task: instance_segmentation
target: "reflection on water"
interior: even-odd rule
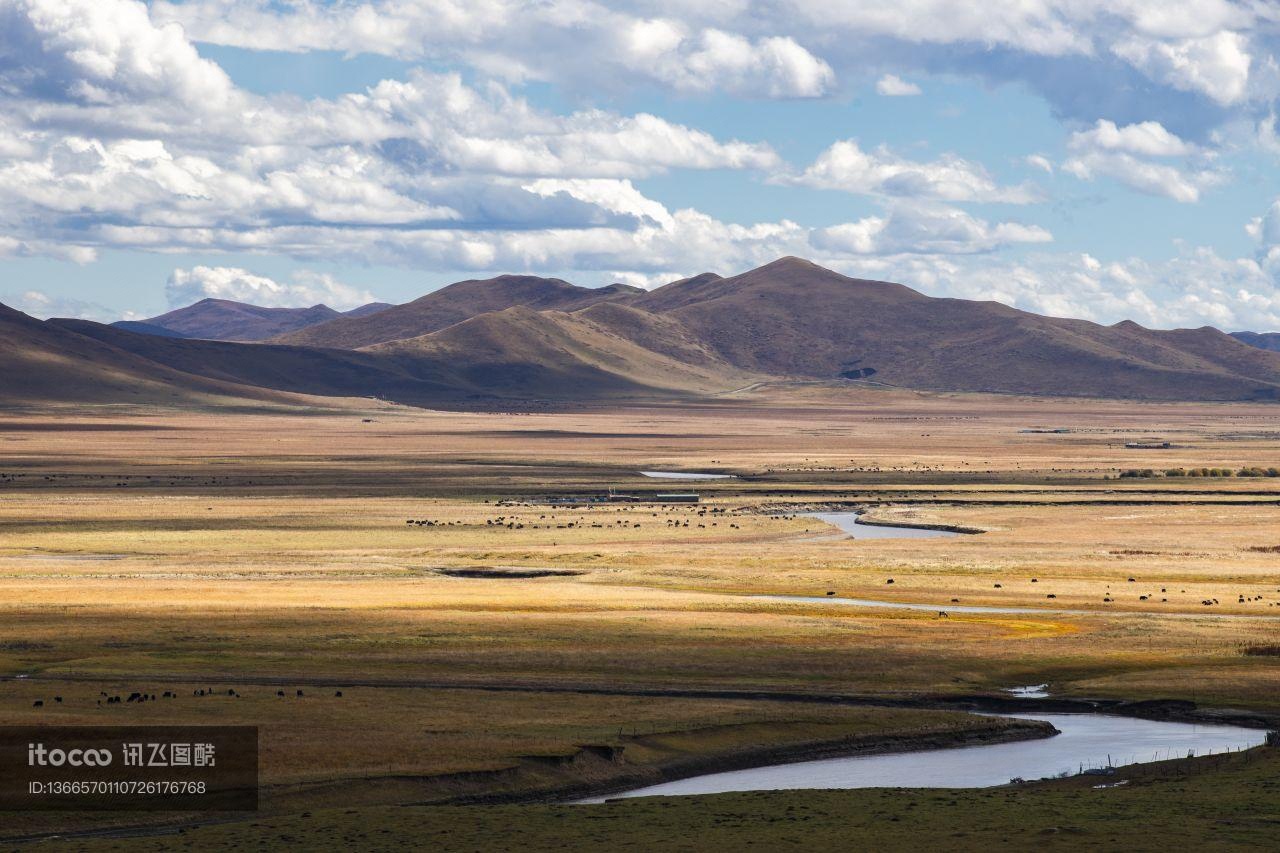
[[[1039,684],[1009,688],[1004,691],[1015,697],[1024,698],[1047,698],[1049,695],[1047,684]]]
[[[649,471],[641,471],[640,474],[647,477],[661,479],[688,480],[707,480],[730,479],[734,478],[734,475],[707,473],[691,472]]]
[[[1005,784],[1015,777],[1032,780],[1098,768],[1238,750],[1262,744],[1266,732],[1232,726],[1175,723],[1095,714],[1032,714],[1002,715],[1012,718],[1046,720],[1062,732],[1046,739],[895,754],[815,760],[706,775],[637,789],[610,797],[705,794],[733,791],[799,789],[842,789],[872,787],[974,788]],[[583,802],[603,802],[603,798]]]
[[[817,512],[801,514],[805,517],[812,517],[834,526],[856,539],[948,538],[964,535],[951,531],[916,528],[883,526],[866,524],[858,521],[859,513],[851,512]]]

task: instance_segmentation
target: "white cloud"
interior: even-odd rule
[[[390,0],[368,4],[293,2],[286,6],[213,0],[190,3],[161,2],[152,5],[157,19],[181,22],[197,40],[270,50],[335,50],[348,53],[378,53],[411,60],[438,59],[466,61],[495,77],[516,80],[607,80],[658,83],[686,93],[719,91],[752,97],[805,98],[825,95],[835,83],[833,70],[789,35],[771,35],[753,40],[724,28],[695,26],[675,18],[648,18],[582,0],[542,3],[490,0],[462,3],[451,0]]]
[[[998,223],[994,225],[958,209],[935,205],[898,205],[885,217],[868,217],[856,222],[827,227],[816,231],[812,239],[814,246],[821,251],[861,255],[936,254],[968,254],[989,252],[1011,244],[1051,242],[1053,236],[1043,228],[1015,223]]]
[[[883,146],[869,152],[863,150],[855,139],[838,141],[821,153],[802,174],[779,177],[778,182],[824,189],[842,190],[855,193],[947,201],[973,201],[1027,203],[1042,200],[1042,195],[1036,188],[1026,185],[1007,187],[997,184],[981,165],[947,154],[935,161],[917,162],[902,158]]]
[[[650,75],[679,91],[697,92],[722,91],[740,95],[775,98],[818,97],[827,93],[835,82],[831,67],[789,37],[769,37],[752,42],[742,36],[709,28],[695,38],[685,38],[679,26],[663,21],[638,21],[633,25],[628,44],[631,48],[629,67]]]
[[[1024,161],[1030,166],[1051,175],[1054,173],[1054,167],[1051,161],[1045,156],[1041,154],[1033,154],[1025,156]]]
[[[231,300],[269,307],[308,307],[322,303],[341,311],[376,301],[368,291],[346,285],[327,274],[303,270],[295,272],[289,282],[282,282],[235,267],[197,266],[189,269],[178,268],[173,270],[166,285],[166,296],[171,308],[183,307],[207,298]]]
[[[875,86],[876,92],[882,96],[891,97],[916,96],[923,93],[918,85],[904,80],[894,74],[886,74],[877,81]]]
[[[1109,325],[1127,319],[1152,328],[1192,328],[1209,325],[1228,331],[1280,329],[1280,291],[1274,275],[1256,260],[1225,258],[1207,248],[1197,248],[1158,262],[1128,258],[1104,262],[1085,254],[1035,254],[1017,261],[982,255],[957,256],[921,255],[828,261],[830,265],[849,275],[898,281],[935,296],[996,301],[1024,310],[1053,316],[1086,319]]]
[[[810,97],[831,92],[835,71],[883,71],[884,57],[911,56],[972,73],[967,54],[1002,52],[1049,58],[1118,59],[1160,85],[1195,93],[1224,105],[1276,94],[1252,87],[1257,54],[1264,53],[1277,16],[1269,4],[1218,0],[1172,3],[1162,0],[1000,0],[968,5],[947,0],[903,0],[888,4],[795,0],[774,4],[735,2],[688,4],[629,2],[625,0],[473,0],[348,0],[344,2],[249,0],[155,0],[152,13],[160,20],[181,22],[196,40],[260,49],[378,53],[404,59],[468,63],[494,76],[512,80],[540,79],[590,88],[660,84],[684,91],[724,91],[757,97]],[[1057,68],[1028,64],[1014,71],[1051,88]]]
[[[1230,105],[1242,100],[1246,95],[1252,61],[1245,37],[1235,32],[1221,31],[1209,36],[1171,41],[1157,41],[1135,37],[1115,44],[1112,50],[1152,78],[1181,90],[1202,93],[1221,105]]]
[[[1208,159],[1207,153],[1171,133],[1158,123],[1150,121],[1119,127],[1111,121],[1099,120],[1092,129],[1073,133],[1066,144],[1072,156],[1062,164],[1062,170],[1080,179],[1091,181],[1100,176],[1110,177],[1131,188],[1146,194],[1164,196],[1183,203],[1198,202],[1203,191],[1222,182],[1226,178],[1220,171],[1188,165],[1175,165],[1156,159],[1178,157]]]
[[[201,58],[178,26],[157,27],[151,22],[146,5],[135,0],[1,0],[0,5],[0,29],[5,35],[5,49],[0,52],[0,74],[9,85],[45,97],[89,104],[106,104],[156,100],[170,101],[201,111],[226,105],[235,95],[230,79],[217,64]]]
[[[28,290],[23,292],[0,295],[0,302],[10,307],[41,319],[54,317],[87,319],[107,323],[121,319],[121,312],[95,302],[91,302],[69,297],[51,294],[38,290]],[[134,315],[130,314],[126,319],[134,319]]]
[[[1157,157],[1186,156],[1196,153],[1199,147],[1186,142],[1170,132],[1157,122],[1149,121],[1118,127],[1114,122],[1107,120],[1098,120],[1093,128],[1072,134],[1068,144],[1071,148],[1094,148],[1111,151],[1122,151],[1140,156]]]

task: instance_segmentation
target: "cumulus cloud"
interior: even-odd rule
[[[1160,41],[1138,38],[1121,41],[1113,46],[1113,51],[1152,78],[1181,90],[1202,93],[1223,106],[1239,102],[1246,95],[1252,59],[1247,49],[1247,41],[1240,33],[1222,30],[1209,36],[1169,41]]]
[[[620,0],[478,0],[466,4],[453,0],[291,0],[287,4],[268,0],[156,0],[152,11],[160,20],[181,22],[197,40],[259,49],[334,50],[350,54],[377,53],[410,60],[461,61],[507,79],[540,79],[589,87],[661,84],[685,91],[728,91],[760,97],[809,97],[831,91],[833,78],[847,68],[860,77],[894,59],[911,55],[934,67],[972,72],[970,56],[988,54],[1055,60],[1112,58],[1157,84],[1226,105],[1275,95],[1251,73],[1267,51],[1275,14],[1267,4],[1211,0],[1174,4],[1161,0],[993,0],[980,4],[960,4],[943,0],[907,0],[886,4],[790,0],[785,3],[643,4]],[[1035,62],[1022,64],[1019,73],[1032,85],[1052,93],[1059,68]],[[1013,68],[999,57],[996,65]]]
[[[1091,181],[1100,176],[1110,177],[1131,188],[1146,194],[1164,196],[1180,202],[1191,203],[1200,200],[1202,191],[1223,182],[1225,176],[1219,171],[1209,168],[1201,168],[1185,163],[1177,165],[1160,160],[1177,157],[1207,159],[1207,153],[1171,133],[1158,123],[1150,121],[1119,127],[1111,121],[1099,120],[1091,129],[1072,133],[1066,146],[1073,155],[1062,164],[1062,170],[1080,179]]]
[[[1009,222],[992,224],[958,209],[936,205],[897,205],[887,216],[868,217],[856,222],[832,226],[816,231],[811,241],[818,250],[862,255],[929,254],[962,254],[985,253],[1011,244],[1051,242],[1052,235],[1041,227]]]
[[[876,92],[882,96],[893,97],[916,96],[922,94],[921,88],[917,85],[892,74],[884,74],[877,82],[875,86]]]
[[[630,67],[649,74],[679,91],[699,92],[722,91],[740,95],[775,98],[818,97],[828,93],[834,83],[834,73],[827,63],[816,57],[789,37],[768,37],[753,42],[743,36],[714,29],[703,30],[697,37],[687,37],[682,26],[669,21],[637,21],[631,26],[626,42]]]
[[[173,270],[166,284],[166,296],[171,308],[183,307],[207,298],[225,299],[270,307],[309,307],[322,303],[339,310],[346,310],[376,301],[368,291],[343,284],[328,274],[303,270],[295,272],[289,281],[283,282],[236,267],[197,266],[189,269],[179,268]]]
[[[674,169],[776,170],[780,160],[766,144],[729,140],[649,114],[624,115],[594,108],[559,114],[538,108],[496,83],[465,84],[459,73],[414,71],[401,80],[385,80],[362,92],[306,102],[292,96],[260,97],[235,88],[217,66],[200,58],[177,25],[157,26],[136,0],[97,0],[80,6],[34,0],[0,0],[0,11],[18,37],[0,51],[0,169],[0,234],[6,234],[8,254],[44,251],[83,259],[104,246],[145,246],[162,252],[236,245],[243,251],[303,254],[325,250],[307,235],[324,228],[336,254],[367,242],[358,229],[459,230],[634,227],[637,219],[581,196],[533,191],[531,180],[635,179]]]
[[[281,4],[211,0],[177,3],[163,1],[153,4],[154,14],[161,20],[181,22],[197,40],[261,49],[282,50],[334,50],[349,53],[378,53],[404,59],[465,61],[498,78],[521,80],[649,82],[684,92],[720,92],[764,98],[808,98],[828,94],[836,81],[831,67],[787,34],[752,39],[730,29],[700,26],[674,18],[649,18],[603,4],[572,2],[537,3],[500,0],[460,3],[455,0],[389,0],[369,4],[300,2]]]
[[[829,265],[850,275],[899,281],[935,296],[995,301],[1035,313],[1091,320],[1106,325],[1129,319],[1152,328],[1193,328],[1209,325],[1228,331],[1280,329],[1280,289],[1273,274],[1255,259],[1223,257],[1210,248],[1184,249],[1172,258],[1156,261],[1130,257],[1104,261],[1084,253],[1042,253],[1014,260],[990,256],[917,255],[829,260]]]
[[[870,152],[863,150],[855,139],[838,141],[821,153],[803,173],[776,178],[781,183],[857,193],[955,202],[963,201],[1003,202],[1024,204],[1042,200],[1042,195],[1036,188],[1026,185],[1008,187],[999,185],[981,165],[950,154],[933,161],[917,162],[900,157],[883,145]]]
[[[1157,122],[1147,121],[1120,127],[1110,120],[1098,120],[1093,128],[1073,134],[1068,145],[1074,147],[1088,147],[1111,151],[1122,151],[1141,156],[1159,157],[1186,156],[1198,152],[1198,147],[1188,143],[1171,133]]]
[[[146,5],[135,0],[1,0],[0,5],[0,29],[5,35],[5,45],[0,50],[0,76],[10,88],[51,100],[63,99],[84,104],[130,103],[153,100],[168,101],[201,111],[225,105],[234,98],[234,86],[218,64],[202,59],[178,26],[157,27],[151,22]]]

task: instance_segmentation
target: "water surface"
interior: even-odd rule
[[[640,474],[647,477],[661,479],[684,480],[707,480],[730,479],[735,478],[734,475],[709,473],[691,472],[649,471],[641,471]]]
[[[953,531],[920,528],[887,526],[867,524],[859,521],[859,512],[816,512],[800,514],[806,517],[814,518],[836,527],[853,538],[864,539],[911,538],[915,539],[934,538],[949,538],[964,535]]]
[[[1099,714],[1002,714],[1008,718],[1044,720],[1062,732],[1049,738],[998,744],[799,762],[705,775],[637,789],[608,797],[708,794],[735,791],[798,789],[846,789],[871,787],[974,788],[1005,784],[1015,777],[1030,780],[1077,773],[1082,770],[1233,751],[1253,747],[1265,741],[1265,731],[1234,726],[1175,723]],[[605,797],[584,802],[602,802]]]

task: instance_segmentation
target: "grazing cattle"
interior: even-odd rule
[[[299,690],[296,691],[296,696],[299,697],[303,697],[304,695],[303,691],[299,689]]]
[[[63,697],[59,696],[55,696],[54,699],[56,703],[62,703],[63,701]]]
[[[894,582],[895,582],[893,578],[890,578],[886,580],[886,584],[894,584]]]
[[[832,596],[836,595],[834,591],[827,591],[826,594],[828,596]]]
[[[33,707],[40,708],[44,706],[43,700],[37,700],[33,703]]]
[[[335,692],[334,696],[338,698],[342,698],[344,693],[340,690],[339,690]]]
[[[938,611],[938,618],[949,618],[949,614],[945,611]]]
[[[998,583],[994,583],[994,588],[998,589],[1002,589],[1002,584]]]
[[[276,695],[278,696],[276,697],[284,697],[285,694],[283,690],[278,690]]]

